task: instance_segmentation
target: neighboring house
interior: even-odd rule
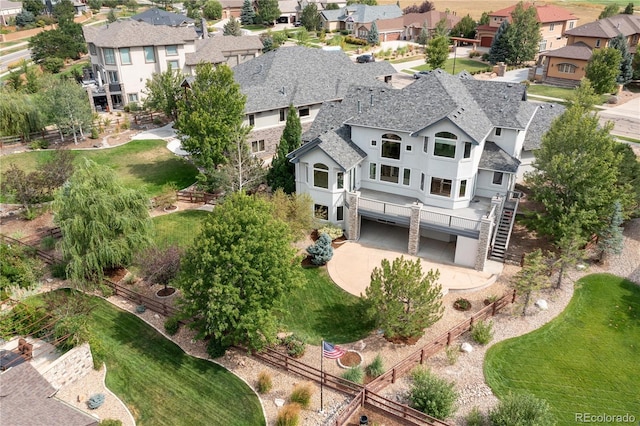
[[[195,52],[196,33],[192,27],[156,25],[130,20],[122,20],[101,27],[84,26],[83,30],[91,61],[92,71],[98,87],[91,93],[92,104],[98,109],[108,108],[112,110],[131,102],[141,102],[146,80],[154,73],[160,73],[172,68],[187,74],[191,69],[186,63],[187,54]]]
[[[219,35],[204,39],[196,40],[195,45],[195,52],[186,54],[185,59],[185,63],[187,66],[187,74],[195,75],[195,68],[198,63],[203,62],[207,62],[217,64],[226,63],[230,68],[259,56],[262,54],[263,44],[258,36],[239,36],[241,37]]]
[[[79,0],[71,0],[73,4],[75,11],[75,15],[77,16],[81,15],[88,10],[87,6],[85,1]],[[43,0],[47,13],[51,14],[53,12],[53,8],[56,4],[60,2],[60,0]]]
[[[531,147],[537,146],[542,133],[550,124],[547,116],[535,117],[543,110],[537,105],[526,101],[525,85],[476,80],[466,72],[454,76],[437,69],[403,89],[352,87],[341,102],[326,102],[311,127],[303,136],[304,145],[287,155],[295,165],[296,192],[309,194],[314,201],[313,209],[316,219],[334,223],[343,228],[349,239],[359,239],[361,220],[366,219],[408,229],[408,254],[418,254],[421,237],[443,241],[455,245],[453,263],[483,271],[489,248],[493,259],[502,259],[507,249],[517,203],[513,191],[526,143]]]
[[[275,153],[286,122],[287,110],[290,104],[297,108],[303,129],[307,129],[315,118],[323,103],[327,101],[341,101],[351,86],[360,85],[382,88],[390,88],[391,75],[395,73],[394,69],[387,61],[364,64],[355,64],[343,51],[329,51],[298,46],[280,48],[238,65],[233,68],[235,80],[239,83],[242,91],[247,97],[245,109],[245,124],[252,126],[253,130],[249,136],[249,141],[252,153],[268,162]]]
[[[405,40],[409,40],[414,41],[420,34],[425,25],[430,35],[434,34],[437,24],[442,20],[446,22],[446,27],[449,31],[462,19],[454,15],[444,12],[440,12],[434,10],[424,13],[415,13],[407,14],[397,18],[378,20],[375,21],[378,29],[380,41]],[[356,28],[355,35],[360,38],[367,39],[372,23],[368,23],[360,25]]]
[[[347,0],[298,0],[298,9],[300,14],[304,8],[309,4],[315,4],[319,12],[326,10],[328,4],[336,4],[339,9],[344,8],[347,4]]]
[[[242,9],[244,4],[244,0],[220,0],[221,5],[223,10],[222,15],[222,19],[228,19],[233,16],[235,18],[239,19],[241,15]]]
[[[524,3],[525,8],[534,7],[536,10],[537,20],[540,24],[540,33],[542,37],[542,41],[540,42],[539,51],[544,51],[564,47],[567,43],[567,39],[565,33],[576,26],[578,18],[569,11],[560,7],[549,4],[544,4],[538,5],[536,4]],[[481,47],[490,47],[497,31],[504,20],[511,22],[511,14],[517,5],[511,6],[489,14],[490,20],[489,25],[478,26],[477,31],[477,36],[480,40]]]
[[[92,76],[98,86],[90,89],[94,109],[118,108],[132,102],[141,102],[145,97],[144,92],[146,80],[151,78],[153,73],[160,73],[172,69],[178,70],[184,74],[193,74],[198,63],[203,61],[215,64],[226,63],[231,67],[262,54],[263,45],[258,36],[215,36],[199,40],[193,26],[153,25],[143,21],[129,20],[122,20],[100,27],[83,27],[92,66]]]
[[[298,10],[299,5],[297,0],[279,0],[278,5],[281,15],[276,20],[277,23],[292,24],[299,20],[300,12],[302,11]]]
[[[13,18],[22,11],[22,4],[20,1],[0,0],[0,25],[4,26],[8,26],[8,19]]]
[[[401,17],[403,13],[399,6],[395,4],[394,5],[372,6],[361,4],[352,4],[341,9],[335,10],[324,10],[320,13],[322,26],[326,31],[345,30],[351,32],[355,32],[355,30],[364,24],[369,24],[374,21],[379,21]]]
[[[178,26],[195,26],[195,21],[185,15],[169,12],[156,8],[152,8],[133,16],[130,19],[141,22],[145,22],[152,25],[160,25],[177,27]]]
[[[585,74],[585,69],[594,49],[608,47],[611,40],[619,35],[623,35],[627,42],[628,47],[631,54],[635,54],[640,38],[640,16],[622,14],[603,19],[580,26],[567,31],[568,45],[560,49],[545,52],[541,53],[536,71],[536,79],[552,84],[567,86],[577,86]]]
[[[0,400],[0,408],[2,423],[8,425],[85,426],[96,426],[100,423],[98,419],[67,403],[55,397],[57,390],[29,363],[23,363],[0,374],[0,389],[2,389],[2,396]]]

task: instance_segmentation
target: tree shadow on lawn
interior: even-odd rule
[[[623,290],[620,304],[616,306],[609,321],[613,325],[613,329],[617,331],[625,331],[634,328],[640,328],[640,285],[634,283],[625,279],[621,279],[619,285]]]
[[[323,309],[317,311],[316,321],[312,325],[315,331],[321,336],[332,343],[349,343],[357,341],[367,336],[374,330],[375,326],[374,320],[370,319],[367,311],[367,307],[364,301],[361,300],[354,304],[341,303],[339,302],[323,306]]]
[[[127,169],[130,174],[143,182],[147,185],[159,188],[166,184],[174,184],[177,188],[182,189],[192,184],[196,181],[197,171],[195,167],[182,158],[176,156],[164,159],[129,165]]]

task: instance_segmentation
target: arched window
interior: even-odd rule
[[[382,134],[382,146],[381,157],[399,160],[400,159],[401,145],[401,137],[397,135],[393,134]]]
[[[455,158],[456,154],[456,149],[457,137],[454,133],[446,132],[437,132],[435,136],[434,151],[434,156],[438,156],[450,158]]]
[[[321,163],[315,163],[313,167],[314,181],[314,187],[328,189],[328,177],[329,175],[328,173],[329,167]]]

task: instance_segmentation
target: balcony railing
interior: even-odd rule
[[[109,91],[112,93],[122,92],[121,84],[117,83],[110,83],[109,86]]]

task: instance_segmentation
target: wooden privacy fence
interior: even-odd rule
[[[59,131],[54,129],[46,129],[41,131],[29,133],[28,135],[22,135],[4,136],[0,137],[0,148],[8,145],[23,144],[33,140],[38,140],[40,139],[45,140],[50,143],[58,143],[62,141]],[[71,135],[71,141],[73,138]]]

